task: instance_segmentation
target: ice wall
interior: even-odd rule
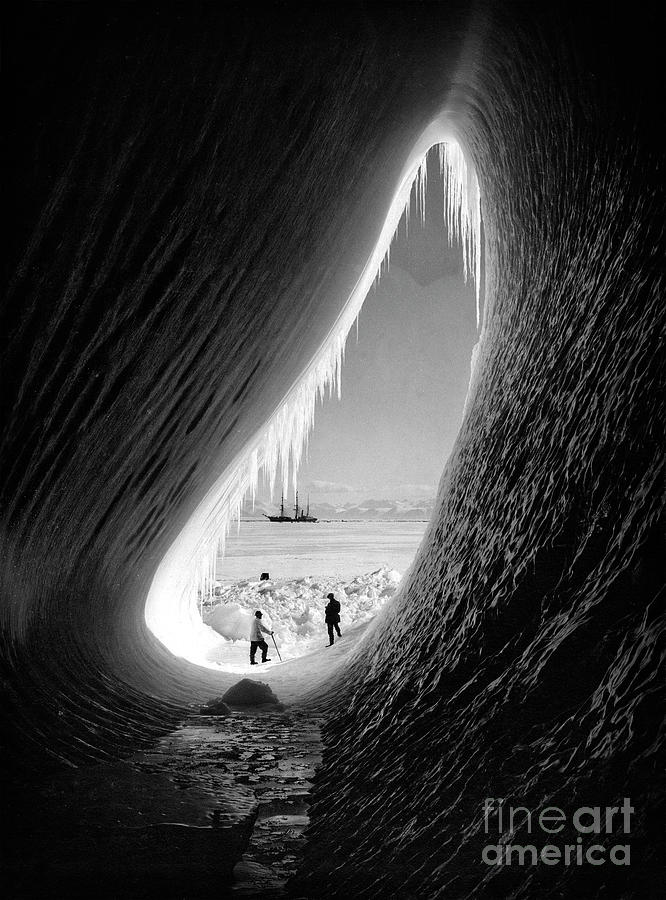
[[[653,831],[664,807],[657,776],[661,743],[663,606],[663,397],[658,350],[663,332],[663,282],[652,265],[663,239],[663,195],[649,105],[639,99],[646,85],[634,70],[631,86],[615,70],[612,54],[602,62],[584,43],[600,38],[579,19],[576,53],[550,20],[533,23],[542,54],[558,63],[534,69],[532,41],[501,14],[475,76],[475,105],[462,131],[477,163],[484,203],[489,309],[474,389],[453,455],[442,477],[435,515],[397,604],[369,636],[345,674],[355,686],[331,716],[325,735],[327,753],[317,782],[305,866],[293,889],[329,897],[632,897],[652,895],[660,864]],[[630,822],[582,836],[571,820],[579,807],[619,808],[627,797],[633,811]],[[540,863],[491,864],[512,845],[556,846],[560,865]],[[604,864],[564,864],[564,846],[599,844]],[[565,823],[555,834],[539,828],[537,815],[548,806],[562,810]],[[632,865],[611,862],[611,847],[627,844]],[[483,819],[485,803],[505,814]],[[511,830],[510,808],[522,807]]]

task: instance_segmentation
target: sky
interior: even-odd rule
[[[457,435],[469,380],[471,353],[477,337],[473,286],[463,282],[460,248],[449,248],[442,217],[441,185],[436,166],[429,166],[425,230],[413,211],[407,236],[403,221],[392,249],[389,270],[367,297],[360,314],[358,336],[354,327],[347,341],[342,376],[342,398],[332,397],[317,405],[314,429],[310,435],[307,461],[300,468],[298,479],[300,498],[304,501],[309,492],[312,502],[347,503],[369,499],[416,499],[434,496],[445,463]],[[276,485],[276,499],[279,504],[280,485]]]

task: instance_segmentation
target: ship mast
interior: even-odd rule
[[[299,508],[298,503],[298,492],[296,492],[295,507],[295,518],[297,521],[298,517]]]

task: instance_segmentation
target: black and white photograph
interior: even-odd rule
[[[11,900],[650,900],[666,895],[664,596],[666,592],[665,66],[666,12],[653,0],[396,0],[392,2],[8,2],[2,15],[5,261],[0,318],[0,608],[2,811],[0,890]]]

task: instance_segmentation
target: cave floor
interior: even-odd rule
[[[321,758],[320,719],[300,711],[272,712],[245,710],[221,718],[193,716],[176,731],[162,739],[154,750],[134,759],[141,770],[151,774],[169,773],[173,779],[208,783],[211,796],[219,806],[210,812],[214,826],[243,824],[249,814],[254,824],[249,841],[240,861],[234,866],[232,896],[245,897],[285,897],[284,885],[298,867],[307,823],[308,796],[314,771]],[[218,786],[221,776],[227,783],[226,790],[220,791]]]
[[[24,815],[19,815],[9,852],[9,881],[15,897],[113,897],[200,900],[215,897],[285,897],[285,883],[298,867],[301,858],[312,777],[321,757],[320,718],[301,710],[267,711],[245,708],[222,718],[193,714],[149,750],[121,761],[63,773],[21,795]]]

